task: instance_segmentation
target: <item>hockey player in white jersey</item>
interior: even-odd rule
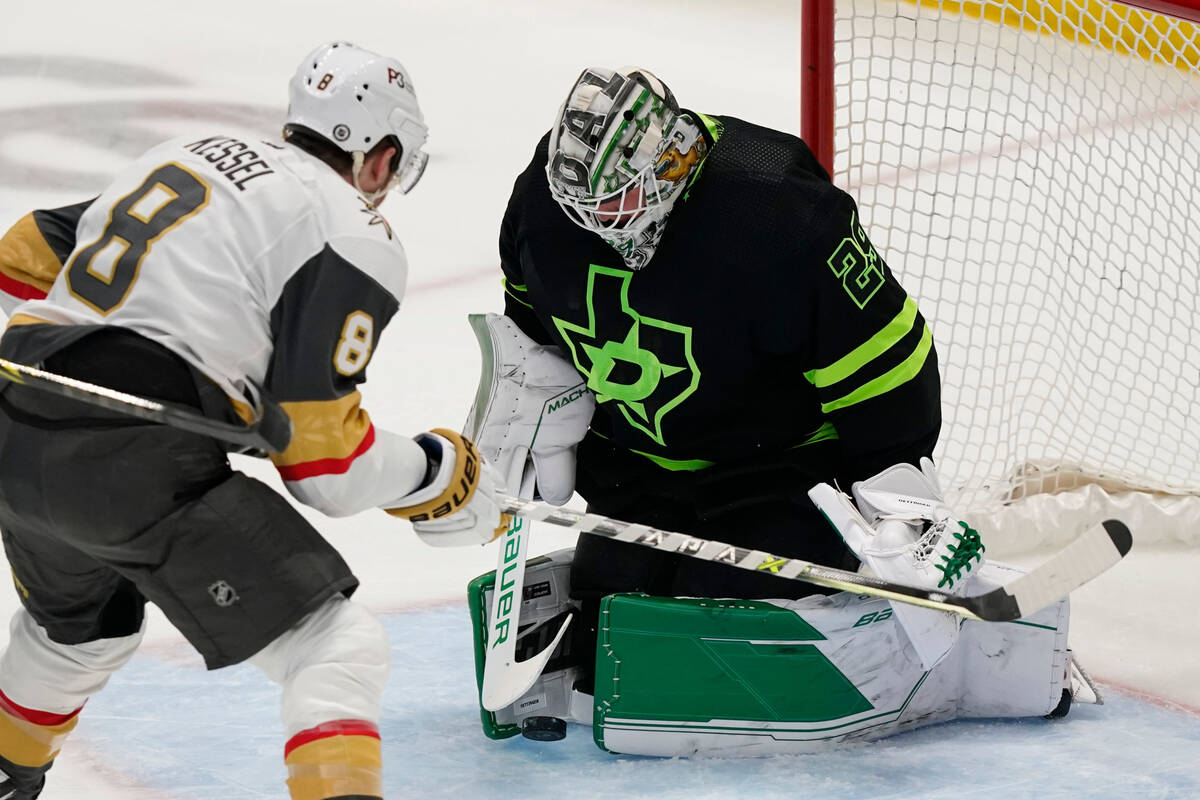
[[[95,201],[24,217],[0,242],[0,283],[11,319],[0,344],[4,358],[131,393],[187,406],[231,422],[262,402],[279,402],[294,426],[290,446],[271,456],[292,495],[331,516],[377,507],[409,520],[422,539],[434,545],[490,541],[505,520],[493,500],[495,483],[470,441],[447,429],[406,437],[374,428],[358,392],[380,334],[403,298],[406,255],[376,205],[390,191],[411,190],[424,170],[426,129],[408,73],[398,61],[334,41],[307,55],[292,80],[284,142],[260,142],[220,135],[174,139],[151,150],[121,172]],[[133,653],[142,637],[144,603],[155,602],[214,669],[248,659],[281,685],[290,796],[306,800],[381,797],[380,700],[389,665],[389,644],[373,615],[348,598],[358,583],[338,553],[275,491],[231,469],[224,446],[214,439],[129,418],[11,384],[0,394],[0,526],[23,608],[13,617],[11,642],[0,658],[0,797],[34,798],[85,703]]]

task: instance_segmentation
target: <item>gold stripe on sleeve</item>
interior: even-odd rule
[[[271,459],[282,472],[300,470],[306,473],[319,474],[346,471],[337,468],[355,457],[372,431],[370,416],[360,407],[361,395],[357,390],[340,398],[320,401],[282,402],[281,406],[293,423],[293,435],[288,448],[282,453],[272,455]],[[309,476],[305,473],[295,479]]]
[[[63,267],[38,227],[32,213],[21,218],[0,240],[0,273],[11,280],[32,286],[44,293],[48,292],[54,280]]]

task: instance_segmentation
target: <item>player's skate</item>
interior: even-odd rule
[[[32,767],[18,765],[0,757],[0,800],[37,800],[45,784],[45,774],[50,765],[46,765],[42,767]]]
[[[954,516],[942,498],[931,461],[923,458],[921,471],[909,464],[899,464],[853,486],[857,506],[843,493],[826,484],[818,484],[809,493],[814,502],[837,529],[848,546],[880,579],[960,594],[967,577],[978,572],[983,560],[983,546],[976,532]],[[957,640],[959,620],[950,614],[894,602],[893,609],[926,667],[930,668],[944,657]]]

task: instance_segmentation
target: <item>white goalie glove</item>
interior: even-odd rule
[[[967,579],[982,567],[984,548],[976,531],[957,518],[944,502],[932,461],[923,457],[920,470],[908,463],[895,465],[866,480],[855,483],[852,488],[856,503],[829,484],[819,484],[808,491],[811,499],[836,528],[848,547],[881,579],[962,595]],[[893,610],[928,669],[942,659],[956,641],[959,623],[955,615],[893,602]]]
[[[435,429],[413,438],[429,458],[430,476],[424,484],[399,500],[402,505],[386,509],[389,514],[409,519],[417,536],[427,544],[438,547],[489,543],[502,534],[510,523],[510,516],[501,512],[494,497],[501,484],[493,468],[482,459],[470,439],[448,429]]]
[[[496,314],[470,315],[470,323],[480,343],[483,365],[478,391],[463,431],[476,442],[483,456],[494,465],[510,492],[516,493],[529,484],[530,473],[536,473],[536,488],[543,500],[556,506],[566,503],[574,492],[577,446],[587,432],[595,407],[595,399],[572,364],[554,347],[536,344],[508,317]]]

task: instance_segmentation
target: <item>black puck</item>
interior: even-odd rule
[[[549,716],[532,716],[525,718],[522,722],[522,735],[529,739],[537,741],[556,741],[564,739],[566,735],[566,721],[560,718]]]

